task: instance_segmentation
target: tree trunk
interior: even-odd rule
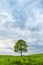
[[[22,44],[21,46],[21,57],[22,55]]]
[[[22,49],[21,51],[21,57],[22,55]]]

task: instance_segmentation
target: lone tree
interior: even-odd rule
[[[22,52],[27,52],[27,49],[28,45],[27,47],[26,41],[23,40],[21,39],[17,41],[14,47],[14,51],[17,52],[21,53],[21,57],[22,56]]]

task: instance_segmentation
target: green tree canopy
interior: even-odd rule
[[[27,42],[21,39],[19,40],[15,43],[14,50],[16,52],[17,52],[21,53],[21,57],[22,56],[22,52],[27,52],[27,47],[28,47],[26,43]]]

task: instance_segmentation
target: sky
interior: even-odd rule
[[[13,55],[17,55],[19,54],[14,52],[14,48],[13,48],[17,40],[21,39],[26,40],[27,43],[29,47],[28,50],[29,51],[24,54],[32,54],[39,53],[43,53],[43,0],[0,0],[0,54],[8,54]]]

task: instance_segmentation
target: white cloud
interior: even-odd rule
[[[43,12],[42,14],[39,10],[38,13],[36,10],[34,14],[35,15],[35,19],[32,17],[28,17],[28,18],[25,24],[25,27],[29,28],[33,28],[36,27],[36,29],[39,24],[43,24]]]
[[[18,2],[17,2],[19,7],[23,7],[25,3],[25,0],[18,0]]]
[[[30,53],[31,54],[31,53],[39,53],[39,50],[40,52],[43,52],[42,48],[39,49],[37,49],[37,46],[35,46],[33,47],[32,45],[38,45],[38,46],[43,46],[43,14],[42,11],[38,7],[40,1],[38,0],[38,1],[35,1],[33,2],[33,0],[30,1],[26,1],[26,0],[18,0],[17,5],[15,5],[15,7],[13,7],[13,8],[10,7],[10,8],[8,7],[7,6],[9,6],[9,4],[7,4],[7,6],[5,7],[4,5],[2,9],[3,9],[3,11],[0,10],[0,55],[2,53],[2,54],[14,54],[14,52],[13,52],[13,47],[16,41],[17,41],[18,39],[21,39],[21,38],[27,41],[28,44],[30,46],[28,51],[28,54]],[[26,22],[24,23],[25,24],[25,28],[24,29],[23,28],[21,29],[21,27],[15,27],[15,26],[12,26],[13,23],[15,24],[17,18],[19,18],[22,19],[22,17],[17,14],[19,13],[18,8],[20,11],[23,11],[26,14]],[[17,13],[15,12],[15,8],[16,8],[17,11]],[[16,14],[12,15],[13,12],[16,13]],[[11,5],[14,5],[11,3]],[[28,4],[27,6],[26,4]],[[6,23],[6,26],[5,26]],[[6,8],[4,9],[4,8]],[[12,8],[10,9],[10,8]],[[7,10],[7,9],[9,9]],[[12,9],[14,9],[12,10]],[[17,22],[19,22],[17,21]],[[32,3],[33,3],[33,4]],[[6,5],[6,4],[5,4]],[[37,5],[37,6],[36,5]],[[25,7],[24,6],[25,6]],[[16,7],[17,7],[17,8]],[[23,7],[24,7],[24,8]],[[22,9],[23,8],[23,9]],[[20,9],[21,9],[21,10]],[[10,11],[11,10],[11,11]],[[14,10],[14,11],[13,11]],[[24,16],[25,16],[25,15]],[[16,19],[15,18],[16,18]],[[22,22],[22,21],[21,21]],[[32,47],[31,46],[32,46]],[[40,50],[41,50],[41,51]]]
[[[0,49],[6,49],[7,48],[8,49],[13,48],[12,42],[14,41],[11,39],[3,39],[1,40],[0,41]]]
[[[15,20],[14,20],[12,15],[10,14],[12,13],[6,12],[0,12],[0,25],[4,26],[3,25],[6,23],[4,22],[15,22]]]

